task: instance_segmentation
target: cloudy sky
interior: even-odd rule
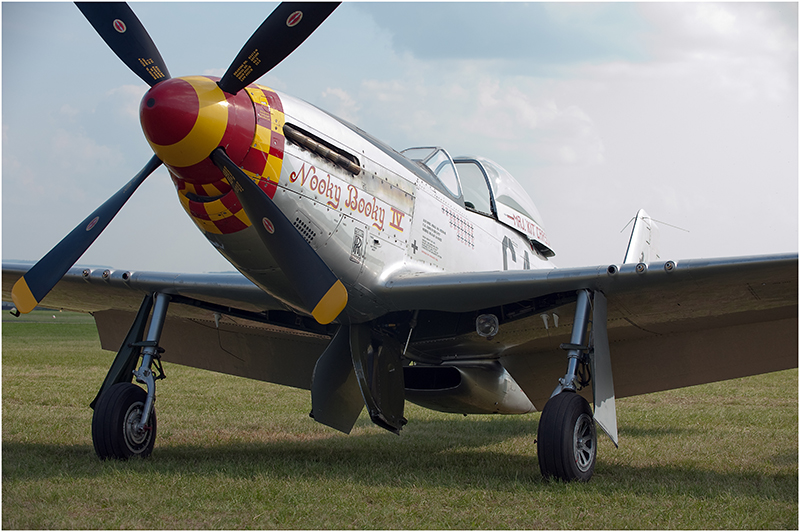
[[[666,259],[794,252],[798,250],[798,16],[796,4],[626,3],[622,4],[424,3],[346,3],[294,54],[259,82],[305,99],[356,124],[398,149],[419,145],[442,145],[454,155],[475,154],[495,160],[516,176],[539,206],[559,267],[620,263],[629,232],[620,232],[640,207],[656,219],[684,230],[661,226],[661,256]],[[135,174],[152,155],[138,125],[137,106],[147,87],[113,55],[72,3],[2,3],[2,259],[36,260]],[[79,262],[127,269],[202,272],[230,269],[184,213],[165,170],[154,173]],[[248,3],[132,3],[174,75],[222,75],[235,54],[276,4]]]

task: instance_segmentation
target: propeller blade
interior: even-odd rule
[[[16,282],[12,290],[12,299],[18,311],[27,313],[34,309],[62,277],[78,260],[110,222],[143,181],[147,177],[161,165],[161,160],[154,156],[141,171],[122,188],[99,207],[74,229],[41,259],[21,278]]]
[[[110,48],[131,70],[151,87],[163,80],[170,78],[170,74],[160,53],[142,24],[127,4],[122,2],[76,2],[77,6]]]
[[[255,81],[278,64],[289,55],[312,34],[321,23],[338,7],[339,3],[317,2],[298,3],[284,2],[277,7],[253,34],[241,50],[219,82],[220,88],[227,93],[234,94]]]
[[[267,194],[230,159],[222,148],[216,148],[211,155],[212,162],[223,172],[266,247],[314,317],[320,324],[327,324],[334,320],[347,305],[348,295],[345,287]]]

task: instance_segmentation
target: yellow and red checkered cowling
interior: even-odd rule
[[[207,156],[219,146],[224,147],[229,157],[271,197],[275,194],[282,167],[285,139],[283,134],[284,114],[280,98],[273,90],[253,84],[235,95],[224,93],[217,85],[218,78],[198,76],[171,79],[157,84],[144,96],[140,109],[140,117],[145,136],[156,154],[169,169],[183,206],[198,227],[205,232],[215,234],[227,234],[236,232],[252,225],[227,181]]]

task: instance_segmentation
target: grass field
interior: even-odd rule
[[[427,411],[408,404],[406,414],[410,421],[399,437],[373,426],[363,413],[350,437],[309,420],[310,398],[307,392],[171,365],[165,367],[168,378],[158,386],[158,439],[151,459],[101,463],[94,455],[90,432],[92,410],[88,408],[114,356],[101,350],[91,317],[40,311],[22,321],[2,322],[2,525],[4,529],[240,529],[353,529],[538,529],[798,529],[798,370],[619,400],[620,449],[602,438],[595,477],[587,484],[546,483],[539,476],[535,442],[538,416],[454,416]]]

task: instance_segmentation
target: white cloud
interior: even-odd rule
[[[558,96],[558,86],[532,78],[520,77],[509,79],[483,74],[475,64],[467,61],[440,64],[434,69],[424,64],[417,66],[413,61],[404,63],[405,69],[391,79],[364,81],[357,95],[364,118],[381,117],[380,123],[391,122],[393,130],[401,130],[406,134],[401,142],[402,146],[440,144],[455,154],[526,154],[530,163],[535,166],[550,164],[585,165],[602,164],[604,147],[591,117],[573,100]],[[422,73],[437,69],[439,76],[411,76],[411,72]]]
[[[227,68],[215,68],[213,69],[207,69],[203,70],[202,74],[206,76],[211,76],[220,77],[220,78],[224,75],[227,70]]]
[[[4,179],[3,184],[6,192],[17,198],[15,207],[25,206],[29,206],[37,201],[36,198],[48,193],[49,187],[40,179],[39,175],[29,164],[25,164],[15,156],[8,154],[3,157],[3,171]],[[16,195],[17,190],[26,190],[26,195]]]
[[[358,122],[358,112],[361,107],[353,97],[344,90],[339,88],[329,87],[322,92],[322,97],[326,104],[325,108],[337,116],[351,122]]]
[[[739,29],[736,24],[737,20],[736,16],[723,6],[719,5],[702,3],[694,6],[694,12],[689,12],[687,16],[695,31],[704,32],[709,29],[720,35],[729,35],[734,36],[740,33]]]
[[[138,123],[139,115],[139,106],[142,98],[148,89],[147,85],[140,84],[138,85],[123,85],[112,89],[106,92],[106,97],[110,99],[113,103],[113,108],[119,113],[128,118],[134,118]]]
[[[55,166],[53,170],[73,172],[99,170],[108,171],[121,166],[125,159],[120,150],[99,144],[92,138],[70,131],[59,129],[50,134],[50,144],[54,157],[50,160]]]
[[[742,103],[764,97],[776,101],[796,97],[797,63],[797,5],[753,4],[735,3],[719,4],[693,3],[687,4],[653,3],[642,5],[641,10],[655,28],[648,40],[656,64],[677,65],[676,71],[687,81],[706,84],[713,90],[719,89]]]
[[[77,117],[80,112],[77,108],[69,104],[63,104],[60,109],[60,113],[64,116],[71,118]]]

